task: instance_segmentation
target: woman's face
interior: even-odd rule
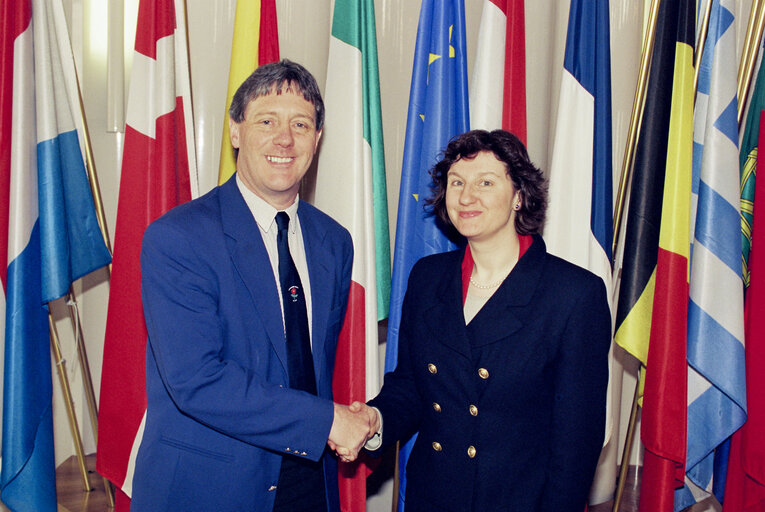
[[[462,158],[453,164],[447,174],[447,184],[445,202],[448,215],[455,228],[470,241],[485,241],[497,236],[505,236],[511,232],[515,234],[515,213],[514,206],[519,203],[519,195],[507,173],[505,164],[496,158],[492,152],[483,151],[471,159]]]

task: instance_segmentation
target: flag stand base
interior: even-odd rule
[[[51,313],[48,313],[51,347],[53,351],[54,361],[64,397],[69,423],[78,463],[78,467],[85,492],[91,489],[85,465],[84,452],[75,411],[70,387],[68,378],[66,374],[65,360],[63,359],[55,323]]]
[[[614,501],[613,512],[618,512],[622,498],[625,485],[634,438],[637,419],[639,391],[640,389],[640,380],[642,371],[638,375],[635,386],[635,391],[630,416],[620,469]]]

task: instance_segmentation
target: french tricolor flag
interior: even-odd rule
[[[569,13],[569,20],[552,159],[549,175],[549,203],[544,235],[549,251],[591,271],[604,279],[610,296],[611,284],[612,204],[612,159],[609,6],[607,0],[588,1],[572,0]]]
[[[603,279],[609,299],[612,294],[612,269],[611,262],[613,230],[611,94],[609,0],[571,0],[570,10],[552,158],[549,175],[549,203],[544,231],[544,238],[549,252],[587,269]],[[609,381],[606,410],[606,433],[604,444],[610,439],[613,430],[612,387]],[[592,496],[595,504],[609,497],[613,484],[601,484],[601,479],[597,476]]]

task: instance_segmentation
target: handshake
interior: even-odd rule
[[[376,410],[361,402],[357,401],[348,406],[334,403],[334,417],[327,444],[338,456],[344,462],[352,462],[357,458],[360,451],[367,441],[379,431],[381,425],[379,416]]]

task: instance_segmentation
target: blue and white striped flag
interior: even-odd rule
[[[715,455],[726,441],[744,422],[746,418],[742,270],[741,263],[740,200],[736,82],[737,66],[734,0],[713,0],[708,33],[700,68],[695,110],[691,229],[693,233],[689,282],[690,290],[688,317],[688,403],[686,485],[675,493],[675,510],[681,510],[714,493],[720,501],[724,487],[724,473],[715,472]]]

